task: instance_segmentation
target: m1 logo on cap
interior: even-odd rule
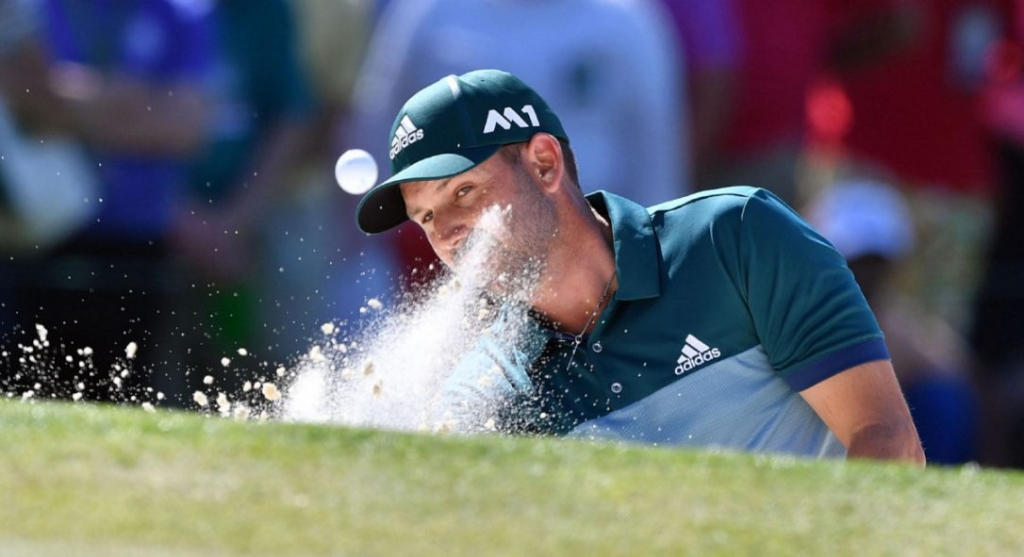
[[[539,127],[540,125],[537,115],[532,105],[525,105],[520,111],[529,118],[530,124],[511,107],[505,107],[502,113],[494,109],[490,109],[488,113],[486,123],[483,132],[485,134],[493,133],[498,125],[505,130],[509,130],[514,122],[519,128]]]

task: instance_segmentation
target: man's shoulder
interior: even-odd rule
[[[739,185],[705,190],[697,192],[672,200],[661,203],[647,208],[648,212],[656,219],[660,215],[665,218],[671,218],[675,216],[684,216],[689,219],[696,218],[703,220],[714,220],[734,210],[742,210],[752,197],[771,198],[771,194],[762,188],[751,186]]]
[[[652,225],[656,235],[683,227],[687,229],[709,229],[726,221],[731,222],[733,228],[742,224],[751,201],[760,207],[767,208],[769,213],[782,214],[786,212],[786,204],[768,190],[755,186],[739,185],[700,191],[646,208],[632,200],[604,191],[595,192],[587,195],[588,202],[600,213],[610,217],[614,229],[631,226],[648,230]]]
[[[645,208],[632,199],[623,197],[607,191],[596,191],[587,195],[588,202],[602,213],[607,214],[610,208],[615,208],[617,213],[627,212],[647,212],[652,218],[673,213],[692,213],[704,215],[717,215],[734,207],[742,209],[751,198],[778,200],[775,196],[763,188],[753,186],[740,185],[704,190],[649,206]]]
[[[742,203],[764,189],[754,186],[738,185],[704,190],[671,200],[649,207],[650,212],[666,211],[685,206],[696,204],[722,203],[727,204]]]

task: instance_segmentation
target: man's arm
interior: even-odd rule
[[[207,97],[197,82],[184,81],[173,84],[156,84],[125,75],[106,76],[90,66],[62,62],[51,70],[51,86],[67,109],[76,130],[91,143],[119,153],[161,156],[185,156],[193,154],[202,145],[209,106]]]
[[[883,360],[859,365],[837,374],[801,392],[803,397],[847,448],[849,458],[889,459],[924,465],[925,459],[918,435],[890,362]]]
[[[519,407],[532,391],[533,387],[520,360],[524,356],[508,349],[498,338],[485,334],[476,344],[456,365],[452,373],[442,386],[436,413],[441,428],[468,433],[480,433],[489,431],[514,432],[524,428],[530,419],[525,410]]]

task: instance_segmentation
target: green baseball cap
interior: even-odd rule
[[[395,120],[389,138],[390,144],[391,178],[370,189],[361,200],[357,209],[357,224],[362,231],[373,234],[386,231],[408,220],[407,213],[399,186],[403,182],[441,179],[457,175],[473,168],[493,155],[501,146],[530,140],[535,133],[543,132],[568,141],[559,119],[544,100],[531,88],[518,78],[504,71],[488,69],[474,71],[458,76],[450,75],[419,91],[405,103]]]

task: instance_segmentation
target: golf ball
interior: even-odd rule
[[[341,188],[348,193],[355,195],[359,195],[364,193],[374,186],[378,176],[378,167],[372,155],[363,149],[349,149],[339,157],[335,166],[335,178]]]

